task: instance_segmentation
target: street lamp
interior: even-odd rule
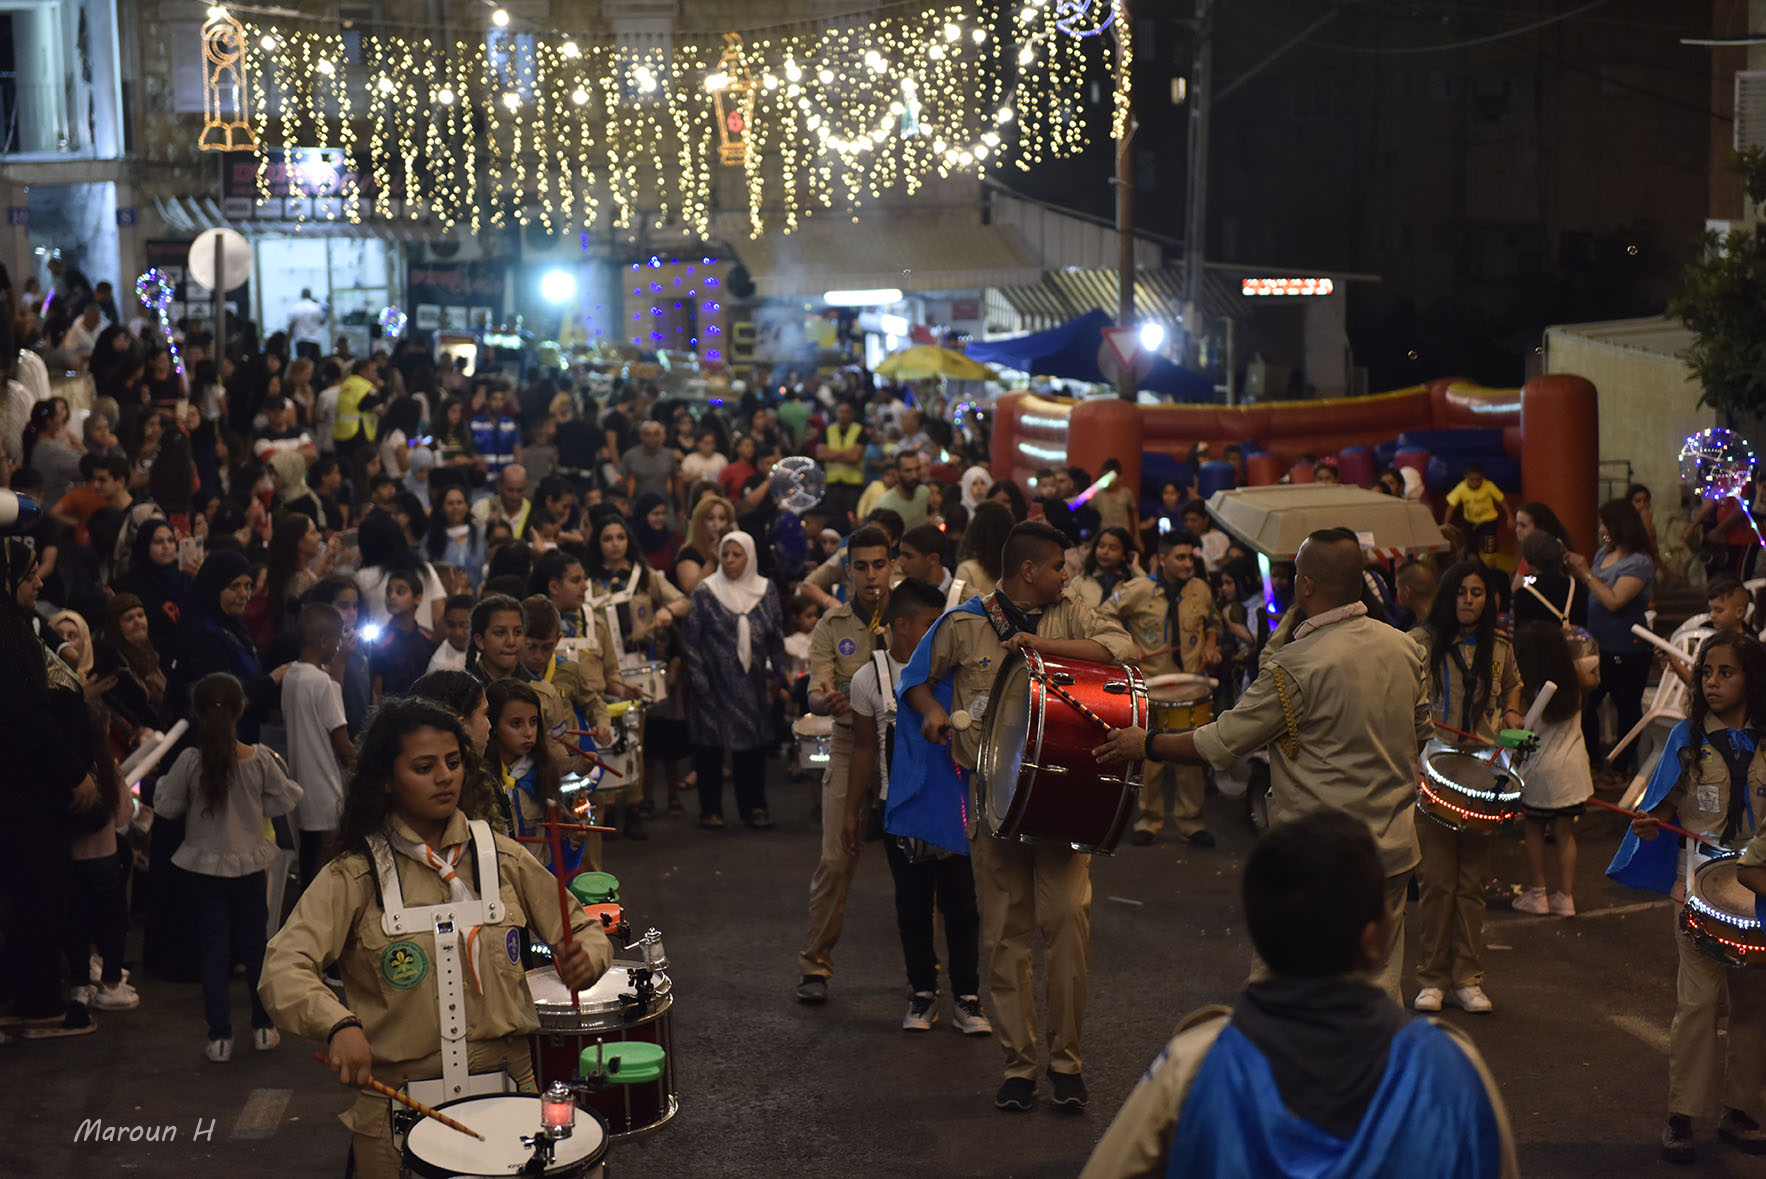
[[[571,302],[577,295],[577,282],[575,276],[566,269],[551,269],[543,275],[540,282],[540,292],[543,299],[552,304],[561,305]]]
[[[1156,322],[1147,322],[1140,325],[1138,334],[1141,350],[1150,354],[1158,353],[1165,343],[1166,333],[1164,327]]]

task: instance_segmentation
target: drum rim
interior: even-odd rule
[[[642,1138],[659,1130],[670,1123],[678,1113],[680,1105],[678,1091],[671,1089],[667,1094],[666,1108],[659,1119],[640,1128],[609,1134],[609,1141],[613,1143],[622,1143]],[[647,1082],[647,1084],[662,1084],[662,1078],[658,1078],[655,1082]],[[672,1071],[667,1075],[672,1077]]]
[[[1040,761],[1043,736],[1044,696],[1040,679],[1044,664],[1040,654],[1031,648],[1021,648],[1003,661],[996,675],[988,698],[989,704],[983,723],[977,767],[980,783],[978,802],[982,818],[991,834],[1000,838],[1017,839],[1027,801],[1024,789],[1026,766]],[[1020,762],[1012,800],[998,823],[994,821],[993,782],[996,756],[989,738],[998,714],[994,702],[1000,695],[1007,679],[1021,664],[1025,668],[1027,683],[1027,700],[1033,732],[1026,733],[1025,756]]]
[[[461,1174],[458,1168],[449,1168],[413,1154],[409,1132],[400,1146],[401,1165],[424,1179],[457,1179]],[[603,1117],[595,1110],[586,1108],[577,1102],[577,1117],[588,1113],[601,1132],[601,1141],[589,1155],[569,1165],[587,1174],[603,1164],[613,1138]],[[540,1094],[514,1093],[484,1094],[453,1099],[435,1106],[438,1111],[447,1111],[452,1107],[493,1098],[506,1098],[511,1097],[539,1101]],[[471,1120],[463,1114],[460,1120],[469,1124]]]
[[[1726,866],[1735,867],[1740,858],[1740,853],[1731,852],[1723,855],[1709,857],[1693,868],[1691,885],[1686,894],[1685,903],[1687,908],[1713,920],[1721,922],[1734,929],[1747,930],[1766,935],[1766,928],[1757,917],[1740,918],[1726,909],[1720,909],[1708,902],[1696,891],[1703,877]],[[1758,946],[1762,952],[1766,952],[1766,939]]]

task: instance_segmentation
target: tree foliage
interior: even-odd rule
[[[1668,313],[1694,333],[1694,342],[1682,355],[1702,386],[1701,402],[1729,415],[1759,415],[1766,412],[1766,236],[1758,224],[1723,235],[1704,233],[1697,256],[1684,268],[1684,293],[1669,304]],[[1751,207],[1766,202],[1766,151],[1752,149],[1731,154],[1731,166],[1741,177]]]

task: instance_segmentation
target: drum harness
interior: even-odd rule
[[[407,1082],[408,1095],[433,1106],[462,1097],[509,1092],[508,1077],[502,1072],[473,1074],[469,1068],[464,967],[470,967],[481,993],[478,934],[484,926],[501,923],[507,911],[501,897],[496,853],[490,825],[480,819],[468,821],[480,882],[480,896],[476,898],[454,870],[467,849],[460,844],[452,860],[443,860],[424,846],[432,865],[451,890],[448,903],[407,907],[402,894],[394,850],[382,834],[367,837],[382,896],[382,929],[389,937],[402,938],[427,930],[433,932],[442,1078]]]
[[[628,607],[627,615],[629,619],[629,604],[635,595],[643,567],[634,561],[625,588],[596,599],[596,605],[603,609],[609,629],[614,651],[623,669],[625,665],[626,651],[620,617],[620,606]]]

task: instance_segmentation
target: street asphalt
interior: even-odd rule
[[[608,1171],[616,1176],[1059,1177],[1075,1175],[1125,1096],[1185,1012],[1231,999],[1245,977],[1250,953],[1236,890],[1251,837],[1235,801],[1211,796],[1207,814],[1220,846],[1195,850],[1173,836],[1094,860],[1091,959],[1085,1050],[1091,1107],[1083,1117],[995,1112],[1001,1053],[991,1039],[961,1037],[951,1026],[948,995],[932,1033],[902,1032],[906,990],[887,867],[878,848],[866,849],[856,877],[827,1006],[801,1007],[792,996],[820,830],[809,818],[808,788],[774,763],[771,794],[776,830],[701,830],[691,818],[654,820],[649,841],[609,843],[607,858],[637,925],[661,930],[671,959],[681,1113],[653,1137],[612,1150]],[[1445,1016],[1471,1032],[1501,1086],[1528,1176],[1763,1175],[1766,1163],[1717,1144],[1710,1122],[1698,1122],[1699,1162],[1677,1170],[1658,1160],[1656,1142],[1665,1113],[1667,1031],[1674,1004],[1675,956],[1666,901],[1613,886],[1601,873],[1619,839],[1621,821],[1600,813],[1584,819],[1577,919],[1531,918],[1493,907],[1487,926],[1487,985],[1496,1013]],[[99,1015],[96,1035],[0,1047],[0,1090],[8,1128],[0,1137],[0,1176],[132,1175],[232,1179],[239,1175],[342,1176],[348,1136],[335,1119],[351,1098],[296,1040],[258,1054],[243,1039],[231,1064],[206,1062],[199,986],[163,982],[136,971],[140,1009]],[[107,1127],[173,1128],[170,1142],[77,1140],[93,1120]],[[1497,862],[1504,882],[1519,880],[1525,861],[1518,838],[1504,838]],[[245,1025],[244,983],[236,980],[236,1024]]]

